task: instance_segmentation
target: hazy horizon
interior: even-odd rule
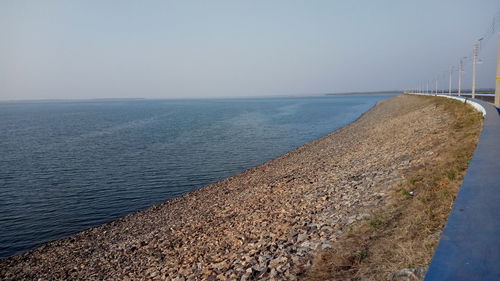
[[[470,1],[358,1],[354,3],[334,1],[154,1],[143,2],[123,1],[52,1],[0,1],[0,100],[125,99],[243,98],[250,97],[309,96],[330,93],[389,91],[408,88],[432,79],[439,74],[443,77],[440,87],[448,87],[447,75],[443,73],[451,66],[457,65],[460,58],[471,53],[473,43],[483,35],[499,8],[500,4],[493,0]],[[480,57],[483,63],[478,66],[478,88],[494,88],[498,38],[496,34],[482,46]],[[470,61],[465,66],[462,88],[470,88]],[[456,88],[456,73],[452,82]]]

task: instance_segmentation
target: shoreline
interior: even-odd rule
[[[260,165],[197,190],[97,227],[91,228],[71,236],[43,244],[39,248],[0,261],[0,277],[5,280],[34,277],[52,279],[135,279],[146,278],[164,280],[236,279],[240,280],[261,279],[282,279],[293,280],[302,277],[311,265],[316,250],[327,249],[355,223],[364,219],[387,202],[388,188],[404,181],[404,172],[424,162],[434,147],[428,145],[436,132],[449,122],[444,116],[432,116],[438,110],[430,103],[418,97],[398,96],[381,101],[348,125]],[[423,139],[415,142],[416,136]]]

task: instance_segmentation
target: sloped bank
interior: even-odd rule
[[[67,238],[48,243],[30,252],[0,261],[0,280],[34,279],[109,280],[132,280],[145,279],[168,280],[289,280],[317,277],[332,271],[332,267],[321,267],[318,257],[326,258],[327,251],[333,251],[349,239],[347,234],[356,232],[355,227],[376,218],[378,213],[394,203],[394,191],[408,182],[408,176],[440,158],[446,158],[450,132],[462,133],[466,128],[455,128],[457,117],[447,104],[430,97],[402,96],[383,101],[352,124],[264,164],[186,195],[102,226],[90,229]],[[334,272],[343,272],[350,278],[358,278],[360,266],[372,256],[365,242],[366,252],[354,252],[360,261],[351,259],[344,267],[333,267]],[[442,227],[436,224],[435,229],[426,231],[431,232]]]
[[[433,149],[427,152],[428,156],[423,158],[421,164],[405,171],[406,180],[391,188],[385,205],[375,211],[364,221],[354,224],[348,232],[344,234],[332,248],[317,252],[312,268],[308,273],[307,280],[422,280],[441,235],[442,229],[449,214],[467,168],[475,149],[483,122],[483,111],[464,105],[463,101],[448,100],[440,97],[427,97],[426,98],[435,102],[442,110],[441,114],[448,117],[449,123],[437,133],[440,137],[428,139]]]

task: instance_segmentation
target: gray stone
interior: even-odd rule
[[[298,234],[297,237],[297,243],[299,243],[307,239],[308,237],[307,233],[300,233],[302,234]]]
[[[389,279],[391,281],[418,281],[423,280],[427,271],[427,267],[418,267],[414,268],[406,268],[398,270],[390,274]]]

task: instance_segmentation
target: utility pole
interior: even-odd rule
[[[472,98],[475,98],[476,86],[476,67],[478,52],[478,43],[476,42],[473,47],[473,53],[472,72]]]
[[[437,96],[438,92],[438,78],[436,78],[435,81],[435,96]]]
[[[461,96],[461,84],[463,68],[463,59],[460,60],[458,75],[459,73],[458,80],[458,96]]]
[[[449,91],[448,93],[450,97],[451,95],[452,79],[452,75],[453,67],[450,67],[449,74]]]
[[[497,58],[496,80],[495,97],[495,107],[500,108],[500,40],[499,42]]]

